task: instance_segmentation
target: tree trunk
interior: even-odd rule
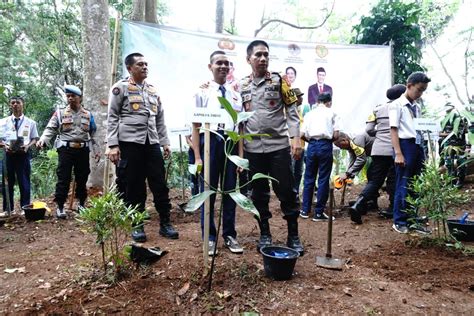
[[[145,13],[145,22],[153,23],[158,24],[157,13],[157,0],[146,0]]]
[[[216,0],[216,27],[215,32],[218,33],[223,33],[224,19],[224,0]]]
[[[133,8],[131,18],[132,21],[144,21],[145,3],[145,1],[143,0],[133,0]]]
[[[105,159],[103,153],[105,146],[104,144],[106,132],[107,107],[102,104],[107,103],[110,86],[111,65],[109,19],[108,4],[108,0],[81,0],[82,24],[82,36],[84,51],[83,105],[87,109],[91,111],[94,116],[97,126],[97,131],[94,138],[98,146],[97,149],[101,155],[101,159]],[[97,164],[91,155],[91,171],[88,184],[91,186],[102,186],[103,180],[103,163]]]

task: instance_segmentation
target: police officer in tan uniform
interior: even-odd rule
[[[273,189],[281,203],[281,208],[288,225],[288,234],[287,245],[303,254],[304,250],[298,235],[298,229],[299,203],[294,185],[294,179],[291,169],[291,155],[296,159],[300,159],[301,149],[299,126],[300,124],[296,104],[297,99],[288,82],[277,73],[268,71],[269,55],[269,46],[265,41],[255,40],[247,46],[247,62],[252,66],[252,74],[244,78],[240,83],[243,106],[246,111],[255,111],[254,115],[249,118],[244,125],[244,133],[259,134],[268,134],[270,137],[256,137],[250,142],[245,140],[244,149],[249,160],[251,175],[258,173],[269,175],[277,180],[272,182]],[[273,216],[269,210],[270,189],[268,179],[258,179],[252,183],[252,193],[251,197],[260,214],[259,225],[261,234],[257,248],[273,244],[268,220]]]
[[[169,190],[166,184],[164,162],[160,147],[163,146],[165,159],[171,155],[164,117],[164,113],[160,98],[155,88],[145,81],[148,74],[148,64],[143,55],[139,53],[132,53],[125,58],[125,64],[130,75],[129,79],[124,79],[114,84],[109,95],[108,110],[108,120],[107,143],[109,148],[108,155],[109,159],[123,169],[125,186],[125,200],[129,205],[138,206],[140,211],[145,211],[146,192],[145,181],[146,179],[153,194],[155,207],[160,217],[160,235],[169,238],[175,239],[180,236],[170,223],[170,214],[171,206],[169,196]],[[132,233],[132,238],[137,242],[145,242],[146,238],[143,223],[136,223],[135,228]]]
[[[57,205],[56,214],[58,218],[66,218],[66,214],[64,210],[64,204],[67,198],[73,167],[74,171],[76,184],[76,195],[79,200],[80,207],[84,207],[87,196],[87,192],[86,183],[90,172],[89,163],[89,155],[93,142],[93,136],[96,130],[96,125],[91,112],[83,108],[81,104],[82,95],[81,91],[78,87],[71,85],[67,85],[65,89],[68,105],[63,109],[56,110],[51,118],[37,144],[39,148],[50,142],[52,138],[58,135],[55,141],[55,145],[58,152],[58,164],[57,173],[58,181],[56,185],[55,198]]]

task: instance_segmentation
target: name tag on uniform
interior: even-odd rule
[[[143,102],[144,101],[142,96],[140,95],[129,95],[129,97],[128,98],[130,103],[141,102]]]
[[[280,93],[277,91],[268,91],[264,93],[264,98],[267,99],[279,99],[280,97]]]

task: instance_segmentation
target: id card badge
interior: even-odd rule
[[[417,145],[421,145],[422,144],[422,140],[423,138],[421,132],[417,131],[416,136],[415,142]]]

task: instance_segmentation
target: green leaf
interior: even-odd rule
[[[455,113],[455,111],[452,111],[448,113],[444,118],[441,123],[441,129],[443,130],[448,122],[452,122],[451,121]]]
[[[238,123],[245,121],[252,116],[255,112],[253,111],[249,112],[239,112],[237,116],[236,124],[240,124]]]
[[[239,167],[244,169],[247,170],[249,169],[249,161],[246,159],[240,157],[236,155],[231,155],[227,156],[229,160],[230,160],[236,165]]]
[[[193,212],[199,208],[205,201],[211,195],[217,192],[212,190],[211,190],[207,190],[205,191],[193,196],[189,202],[187,204],[185,208],[185,212]]]
[[[266,178],[264,179],[269,179],[273,181],[279,182],[278,180],[270,176],[260,173],[257,173],[253,175],[251,180],[253,181],[259,179]]]
[[[225,139],[221,134],[216,131],[209,129],[208,129],[204,127],[200,127],[200,130],[207,131],[208,131],[218,136],[219,137],[224,141],[225,141]]]
[[[239,192],[231,192],[233,193],[229,193],[230,197],[244,210],[249,212],[253,214],[258,218],[260,218],[259,212],[258,211],[251,200],[244,195]]]
[[[254,137],[269,137],[272,135],[268,134],[245,134],[241,136],[243,137],[243,138],[248,141],[252,141]]]
[[[458,134],[460,122],[461,122],[461,116],[460,118],[459,116],[455,118],[453,126],[453,132],[456,136]]]
[[[222,97],[218,97],[218,99],[220,103],[228,113],[231,117],[234,124],[236,124],[237,120],[237,112],[233,109],[231,104],[230,104],[226,98]]]
[[[471,112],[465,109],[464,109],[460,111],[460,114],[467,119],[470,123],[474,122],[474,113]]]
[[[454,131],[452,131],[452,132],[448,134],[444,140],[442,142],[440,146],[442,147],[446,142],[447,141],[453,136],[455,135]]]
[[[473,147],[474,145],[474,131],[469,131],[468,136],[468,141]]]
[[[241,139],[240,135],[236,132],[232,131],[226,131],[227,134],[231,140],[235,143],[236,143]]]

